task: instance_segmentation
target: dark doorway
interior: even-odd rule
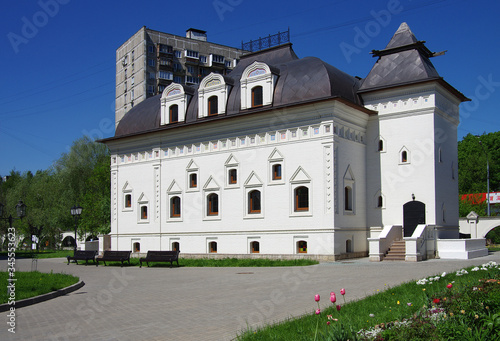
[[[408,202],[403,205],[403,225],[404,237],[411,237],[417,225],[421,224],[425,224],[425,204],[419,201],[413,201]]]

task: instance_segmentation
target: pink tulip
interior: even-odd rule
[[[330,294],[331,296],[336,294],[334,293],[336,292],[331,292]]]
[[[336,301],[336,297],[335,293],[332,293],[331,298],[330,296],[330,301],[333,303],[337,302]]]
[[[453,286],[450,282],[447,286],[448,289],[451,289]]]
[[[339,305],[336,306],[337,311],[340,311],[341,310],[341,306]]]
[[[320,301],[320,295],[318,294],[316,295],[315,296],[315,301],[318,302]]]
[[[320,309],[317,309],[315,313],[317,315],[319,315],[321,313]]]
[[[329,321],[327,321],[327,325],[330,325],[332,323]]]
[[[341,295],[345,295],[345,290],[343,287],[340,291]]]

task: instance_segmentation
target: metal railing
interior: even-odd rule
[[[284,32],[279,32],[273,35],[269,35],[268,37],[260,38],[257,40],[251,40],[245,43],[242,42],[242,50],[252,52],[258,51],[275,46],[291,42],[290,41],[290,31],[288,27],[288,30]]]

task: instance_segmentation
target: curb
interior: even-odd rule
[[[9,303],[0,304],[0,312],[9,311],[11,307],[17,308],[21,308],[27,306],[35,304],[55,298],[70,293],[79,289],[86,284],[82,281],[65,288],[61,289],[45,294],[25,299],[17,301],[15,301],[15,304],[9,305]]]

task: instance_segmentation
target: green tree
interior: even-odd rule
[[[476,136],[469,134],[458,142],[458,173],[459,191],[460,195],[464,194],[483,193],[487,193],[487,156],[489,163],[490,185],[490,192],[495,192],[500,190],[500,132],[493,132],[495,133],[484,134],[480,136]],[[486,215],[486,203],[477,205],[461,200],[459,202],[460,217],[466,216],[472,210],[481,215]]]

